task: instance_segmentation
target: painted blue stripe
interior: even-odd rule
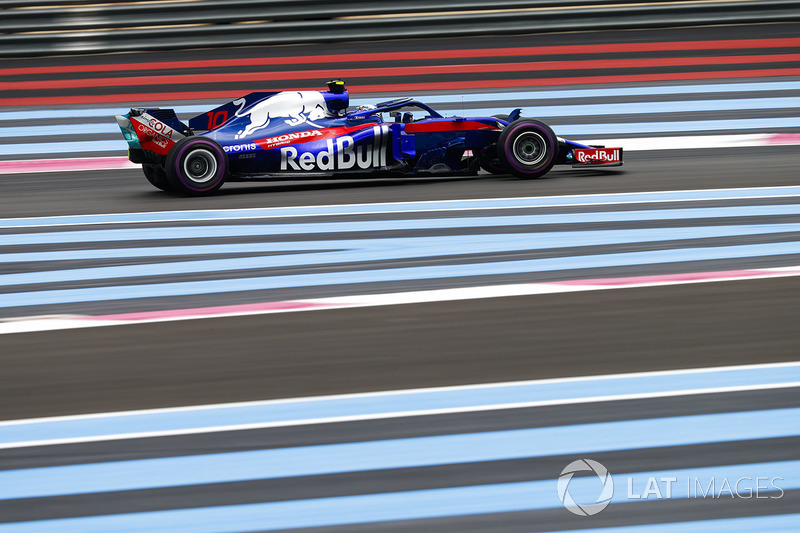
[[[562,507],[558,499],[555,479],[539,481],[497,484],[303,500],[110,515],[5,524],[0,524],[0,533],[94,533],[146,531],[159,531],[205,533],[263,531],[310,527],[337,526],[405,520],[553,509]],[[779,462],[648,472],[617,475],[615,479],[631,480],[634,485],[643,485],[650,478],[701,479],[782,478],[781,490],[800,489],[800,461]],[[596,497],[598,490],[597,478],[572,478],[569,487],[570,493],[589,493]],[[683,499],[696,496],[676,482],[671,499]],[[624,490],[617,489],[611,504],[636,502],[641,500],[628,500]],[[779,490],[759,491],[762,497],[779,496]],[[740,484],[741,490],[756,488],[753,482]],[[783,515],[784,520],[793,521],[797,515]],[[671,524],[683,531],[682,523]]]
[[[141,241],[145,240],[209,238],[314,234],[435,229],[500,227],[510,226],[598,223],[605,222],[652,221],[725,218],[730,217],[777,216],[800,214],[800,204],[740,206],[706,208],[663,209],[531,215],[419,219],[377,220],[346,222],[283,224],[221,225],[124,229],[111,229],[47,232],[0,235],[0,246],[46,244],[62,244],[88,242]]]
[[[79,135],[102,134],[120,134],[120,127],[115,123],[85,123],[81,124],[59,124],[36,126],[0,127],[0,138],[25,137],[63,135],[67,134],[71,136]]]
[[[800,362],[776,367],[741,368],[670,374],[614,376],[561,381],[556,380],[452,389],[405,391],[375,395],[351,396],[257,402],[190,409],[163,410],[155,412],[126,413],[54,420],[9,422],[0,423],[0,443],[6,444],[45,440],[51,440],[238,425],[375,415],[443,409],[459,409],[548,401],[563,401],[622,395],[633,395],[689,391],[708,388],[720,388],[783,384],[800,382]]]
[[[382,213],[394,213],[424,211],[450,211],[468,209],[516,209],[542,207],[688,201],[791,197],[800,195],[800,186],[755,188],[622,193],[564,196],[488,199],[473,199],[435,202],[406,202],[383,204],[366,204],[215,210],[77,215],[46,217],[0,219],[0,228],[117,223],[155,222],[252,218]]]
[[[330,250],[325,252],[217,259],[197,260],[17,273],[0,275],[0,286],[94,280],[101,279],[105,280],[143,276],[160,276],[212,272],[296,267],[300,266],[342,264],[358,262],[385,261],[427,257],[442,257],[481,253],[486,254],[513,251],[569,248],[579,246],[605,246],[634,243],[750,236],[794,232],[800,231],[800,223],[750,226],[724,226],[566,232],[503,234],[322,241],[297,241],[286,243],[262,243],[251,245],[250,253],[267,252]],[[211,247],[211,253],[218,253],[228,245]],[[105,250],[121,257],[125,256],[124,250]]]
[[[800,242],[779,243],[718,247],[705,247],[611,254],[604,254],[515,261],[352,271],[200,281],[147,284],[13,293],[4,295],[0,307],[6,308],[54,304],[210,294],[289,288],[403,281],[512,274],[641,265],[800,254]]]
[[[127,153],[127,145],[120,133],[120,138],[112,140],[86,141],[50,142],[32,143],[6,144],[0,144],[0,155],[18,155],[41,154],[68,153],[111,152],[117,152],[121,155]]]
[[[378,239],[365,239],[200,245],[70,250],[47,252],[27,252],[0,254],[0,263],[62,261],[132,258],[159,258],[223,254],[254,254],[274,252],[324,250],[344,250],[340,252],[328,252],[261,259],[276,262],[247,266],[245,262],[238,268],[236,259],[226,259],[229,263],[210,267],[215,271],[221,266],[228,270],[243,268],[262,268],[276,266],[359,261],[439,255],[454,255],[472,253],[604,245],[624,243],[709,238],[791,232],[800,230],[800,224],[763,224],[757,225],[698,226],[681,228],[653,228],[626,230],[602,230],[534,233]],[[0,284],[37,283],[23,278],[13,282],[5,275],[0,275]],[[125,272],[106,268],[101,277],[122,277],[113,272]],[[170,264],[190,266],[188,261]],[[165,268],[166,263],[161,263],[154,268]],[[88,274],[87,268],[80,271]]]
[[[563,90],[524,91],[424,95],[417,97],[427,103],[433,104],[442,103],[459,103],[463,100],[479,102],[492,101],[531,100],[631,96],[660,95],[675,95],[709,93],[751,92],[800,90],[800,82],[792,81],[780,82],[756,82],[691,85],[681,85]],[[117,107],[82,109],[64,109],[9,111],[0,113],[0,121],[13,121],[36,119],[86,118],[99,117],[112,117],[125,110],[126,104],[121,104]],[[186,105],[173,107],[178,114],[198,114],[209,110],[212,104]],[[358,98],[356,104],[376,104],[385,100],[385,98]],[[170,105],[166,102],[162,107]]]
[[[550,124],[555,133],[561,136],[574,137],[601,135],[637,134],[679,132],[720,131],[789,128],[800,128],[800,117],[773,117],[769,118],[729,119],[689,121],[622,123],[600,124],[596,123],[568,125]],[[0,144],[0,155],[19,155],[65,153],[110,152],[125,153],[127,146],[121,135],[119,140],[82,141]],[[497,108],[478,110],[480,115],[490,115],[504,110]]]
[[[681,533],[752,533],[757,531],[775,533],[795,533],[800,530],[800,514],[782,514],[778,515],[702,520],[673,523],[652,524],[632,526],[610,527],[605,527],[594,529],[569,530],[569,533],[673,533],[677,531]]]
[[[800,97],[772,97],[770,98],[756,98],[678,101],[605,103],[599,104],[544,106],[528,106],[523,108],[523,116],[540,117],[579,117],[692,112],[715,112],[726,111],[800,108]],[[119,128],[114,122],[107,123],[59,124],[35,126],[0,127],[0,138],[47,136],[62,135],[67,131],[72,135],[104,134],[119,134]],[[463,109],[446,111],[445,114],[452,114],[456,112],[473,116],[488,116],[510,110],[505,108],[492,107],[486,108],[467,105]]]
[[[162,458],[0,471],[0,499],[39,497],[278,478],[527,458],[733,441],[800,436],[800,408],[784,409],[611,422],[591,424],[400,439]]]

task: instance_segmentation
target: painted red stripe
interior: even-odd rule
[[[93,158],[74,158],[18,160],[0,161],[0,175],[47,172],[81,171],[98,170],[113,170],[135,168],[139,166],[130,162],[127,157],[95,157]]]
[[[297,70],[293,71],[202,74],[184,74],[111,78],[92,78],[65,80],[46,80],[11,82],[0,82],[0,90],[28,90],[128,86],[166,85],[237,82],[276,81],[340,78],[415,76],[443,74],[511,72],[530,72],[562,70],[642,68],[654,67],[693,66],[787,62],[800,61],[800,54],[778,54],[768,55],[660,58],[627,59],[525,62],[509,63],[396,67],[376,67],[348,69]]]
[[[800,144],[800,134],[796,133],[788,133],[784,134],[776,134],[771,136],[767,138],[767,144],[772,145],[793,145]]]
[[[554,55],[577,54],[597,54],[664,51],[711,50],[793,47],[800,46],[800,38],[776,38],[772,39],[755,39],[665,42],[546,46],[534,47],[517,47],[482,49],[394,52],[384,52],[353,54],[308,55],[280,57],[240,58],[208,60],[123,63],[88,65],[72,65],[8,68],[0,70],[0,76],[59,73],[98,72],[173,69],[310,64],[317,64],[371,61],[393,61],[437,58],[444,59]]]
[[[800,68],[788,68],[784,69],[764,69],[706,72],[666,73],[554,78],[531,78],[504,80],[480,80],[449,82],[426,82],[401,84],[361,85],[356,84],[349,87],[351,92],[364,94],[371,93],[385,93],[400,94],[407,91],[456,91],[466,89],[483,89],[528,87],[535,88],[548,86],[666,81],[793,76],[800,75]],[[0,98],[0,106],[42,106],[111,103],[130,103],[138,105],[149,103],[164,105],[169,102],[192,100],[228,100],[243,95],[241,90],[137,93],[113,94],[8,98]],[[299,86],[287,88],[282,90],[319,90],[319,85],[305,87]]]
[[[70,319],[79,322],[141,322],[165,320],[176,320],[196,318],[211,318],[229,315],[251,315],[271,313],[304,311],[329,308],[347,308],[368,306],[397,305],[398,303],[393,294],[384,294],[369,297],[366,303],[363,297],[352,296],[335,299],[330,298],[323,301],[282,301],[188,309],[180,309],[80,317]],[[527,287],[582,287],[584,291],[599,288],[623,288],[627,287],[669,285],[685,283],[733,281],[738,279],[792,276],[798,274],[797,268],[790,270],[771,270],[765,269],[674,274],[621,278],[582,279],[557,282],[531,283]],[[508,296],[507,292],[493,292],[491,287],[483,287],[490,290],[483,295],[487,297]],[[444,296],[423,300],[431,302],[453,300]],[[567,288],[556,292],[569,292]]]

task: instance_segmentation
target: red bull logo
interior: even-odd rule
[[[574,154],[577,162],[585,164],[612,163],[616,163],[621,161],[621,150],[617,148],[606,149],[604,148],[594,148],[590,149],[575,149]]]
[[[356,143],[352,136],[345,135],[332,139],[327,139],[325,148],[317,152],[301,151],[292,146],[285,146],[281,148],[281,170],[305,171],[324,171],[381,168],[387,166],[387,151],[389,140],[389,126],[385,125],[373,126],[373,143]]]

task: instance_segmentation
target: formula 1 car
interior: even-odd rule
[[[328,91],[253,92],[189,120],[187,125],[180,121],[173,110],[160,108],[134,109],[116,119],[129,146],[129,160],[142,164],[144,173],[150,183],[159,189],[193,195],[212,194],[228,181],[314,177],[420,175],[430,174],[461,175],[477,174],[479,168],[495,174],[512,174],[520,178],[540,178],[556,164],[570,164],[575,167],[622,166],[622,149],[585,145],[557,137],[550,127],[541,121],[520,117],[521,109],[515,109],[510,114],[476,118],[444,117],[427,105],[411,98],[402,98],[349,109],[349,95],[342,80],[328,82]]]

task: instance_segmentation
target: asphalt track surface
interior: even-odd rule
[[[177,210],[278,207],[305,205],[324,205],[490,198],[613,193],[797,185],[797,161],[800,151],[791,145],[759,148],[657,151],[644,153],[629,152],[625,156],[625,167],[598,171],[557,167],[543,180],[525,181],[509,176],[494,176],[483,174],[474,177],[355,180],[325,180],[267,183],[227,183],[215,197],[190,199],[166,195],[147,186],[140,170],[81,172],[57,174],[32,174],[4,177],[2,184],[4,197],[3,218]]]
[[[3,403],[3,418],[21,418],[111,410],[116,410],[393,389],[474,383],[609,373],[795,360],[800,346],[796,331],[794,307],[796,279],[760,281],[742,281],[686,287],[613,291],[601,294],[540,296],[309,313],[130,326],[82,331],[14,335],[4,339],[6,393],[13,401]],[[58,373],[41,371],[61,367]]]
[[[4,420],[109,411],[451,385],[787,361],[796,361],[800,346],[797,324],[797,277],[743,281],[269,315],[5,335],[0,340],[3,371],[0,416]],[[185,199],[148,190],[138,170],[0,176],[3,218],[104,213],[318,205],[797,185],[800,148],[793,146],[626,153],[626,167],[608,172],[555,171],[549,179],[525,183],[504,175],[441,179],[230,184],[215,198]],[[797,388],[682,397],[348,423],[0,451],[0,470],[253,450],[660,418],[798,408]],[[553,454],[544,457],[319,475],[271,480],[229,480],[186,487],[146,488],[73,495],[53,495],[0,501],[0,527],[9,522],[212,506],[341,497],[553,479],[570,460],[586,456]],[[781,499],[689,499],[615,504],[589,521],[558,508],[373,523],[324,528],[328,531],[546,531],[778,515],[797,511],[800,491],[791,489]],[[589,455],[615,472],[665,471],[714,465],[723,473],[726,465],[798,460],[798,436],[790,434],[780,437],[596,452]],[[589,33],[578,37],[587,42],[613,42],[620,34]],[[726,38],[725,29],[707,28],[704,38]],[[760,267],[793,264],[773,259],[755,261]],[[212,297],[203,297],[192,305],[219,303]],[[742,32],[762,37],[765,31],[746,28]],[[448,286],[429,279],[426,289]],[[618,275],[648,274],[622,269]],[[790,224],[798,218],[786,215],[781,221]],[[730,269],[753,265],[731,262]],[[797,425],[794,413],[786,425]]]
[[[559,295],[339,311],[131,326],[108,329],[16,335],[4,338],[7,385],[12,402],[3,402],[2,419],[90,412],[100,405],[113,410],[386,389],[604,373],[796,359],[800,340],[795,328],[794,279],[789,279],[642,289],[604,294]],[[529,182],[484,175],[472,178],[344,183],[259,184],[231,187],[228,194],[206,199],[184,199],[146,190],[137,170],[111,174],[7,177],[3,185],[9,215],[142,211],[293,205],[323,196],[330,204],[552,195],[674,190],[752,186],[786,186],[796,184],[799,149],[792,146],[736,151],[671,151],[632,155],[622,171],[590,174],[569,170],[555,171],[550,179]],[[39,370],[69,359],[69,372],[41,375]],[[193,307],[220,303],[210,296],[191,302]],[[54,190],[54,179],[68,180],[72,188]],[[209,380],[223,371],[228,377],[208,387]],[[759,339],[760,348],[754,353],[752,343],[742,339]],[[90,196],[93,208],[78,208]],[[86,190],[100,181],[103,189]],[[324,286],[313,294],[328,295]],[[145,275],[139,282],[154,281]],[[426,288],[437,288],[435,279]]]
[[[796,360],[800,346],[796,326],[797,277],[622,290],[185,321],[3,336],[4,377],[2,415],[4,419],[405,388]],[[457,491],[455,510],[438,501],[451,493],[432,492],[430,516],[401,512],[423,491],[473,490],[464,487],[484,487],[481,502],[534,501],[526,483],[549,483],[569,461],[588,455],[615,474],[618,494],[624,490],[624,478],[654,471],[665,477],[681,476],[710,464],[715,476],[724,476],[737,465],[795,464],[798,439],[790,429],[788,435],[708,444],[697,443],[482,462],[400,467],[364,472],[311,474],[272,480],[224,479],[183,487],[148,486],[86,494],[43,495],[0,502],[0,511],[14,532],[14,522],[76,519],[76,523],[52,522],[57,530],[89,531],[85,517],[100,514],[120,520],[149,518],[147,530],[168,529],[158,513],[171,509],[198,509],[186,529],[195,532],[206,519],[204,508],[233,513],[222,520],[244,520],[244,506],[276,505],[247,510],[326,518],[309,524],[337,523],[332,513],[316,507],[326,501],[343,511],[345,525],[322,528],[327,531],[539,531],[655,524],[682,521],[785,517],[797,509],[799,490],[785,490],[780,497],[746,500],[678,498],[667,501],[615,503],[589,522],[558,507],[522,510],[499,504],[476,516],[467,516],[464,495]],[[798,407],[797,388],[492,412],[145,439],[2,450],[2,469],[55,468],[71,464],[135,461],[201,454],[330,445],[502,431],[527,428],[726,413],[759,412]],[[341,184],[259,185],[215,200],[253,206],[285,196],[303,196],[316,189],[332,195],[329,201],[340,202],[339,195],[368,195],[369,200],[421,200],[451,193],[461,198],[508,196],[508,188],[558,194],[590,189],[595,192],[643,189],[668,190],[686,158],[728,179],[702,180],[704,186],[746,185],[758,167],[770,169],[761,185],[791,186],[795,177],[793,148],[749,149],[725,158],[688,154],[683,157],[643,158],[647,168],[629,163],[623,174],[567,176],[529,183],[498,177],[377,184],[359,188]],[[139,173],[124,171],[98,193],[109,200],[136,195],[164,209],[180,208],[187,200],[142,192]],[[261,517],[262,522],[296,529],[306,522]],[[794,527],[796,518],[782,518],[780,524],[742,524],[748,527]],[[374,493],[394,494],[387,501],[361,501]],[[134,528],[135,524],[114,522],[98,530]],[[793,412],[779,424],[792,429],[798,418]],[[521,487],[522,493],[496,495],[490,492]],[[763,466],[751,466],[746,476],[761,476]],[[609,274],[641,274],[647,271],[621,269]],[[365,524],[347,523],[355,516],[367,515]],[[787,264],[774,258],[758,266]],[[723,269],[743,266],[735,261],[722,264]],[[37,484],[52,487],[45,476]]]

